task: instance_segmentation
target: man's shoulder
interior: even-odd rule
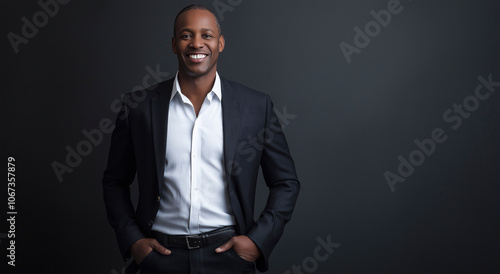
[[[174,78],[170,78],[170,79],[154,84],[148,87],[139,89],[135,89],[127,93],[126,94],[127,97],[138,98],[143,98],[143,99],[157,96],[161,93],[166,92],[170,93],[172,89]]]
[[[263,98],[267,97],[267,94],[263,92],[256,90],[245,85],[231,80],[222,76],[220,76],[223,94],[226,91],[234,94],[240,96],[250,97],[257,98]]]

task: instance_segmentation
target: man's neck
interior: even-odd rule
[[[211,91],[214,84],[216,75],[215,69],[214,71],[209,73],[205,75],[194,77],[188,75],[181,72],[179,72],[178,77],[179,84],[183,94],[189,98],[203,98]]]

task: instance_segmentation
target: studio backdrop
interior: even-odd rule
[[[368,1],[282,1],[210,0],[200,2],[214,10],[220,19],[227,46],[219,57],[218,71],[220,75],[270,95],[288,141],[302,187],[293,217],[270,258],[269,273],[500,273],[500,179],[500,1],[467,1],[386,0]],[[0,273],[122,273],[127,263],[122,260],[114,233],[107,221],[101,183],[116,117],[124,94],[175,77],[178,62],[170,47],[174,17],[189,1],[96,1],[42,0],[37,1],[2,1],[4,71],[1,98],[4,121],[2,130],[3,160],[7,175],[1,188],[0,255]],[[255,219],[264,207],[268,190],[260,177]]]

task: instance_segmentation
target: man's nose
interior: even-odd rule
[[[198,48],[200,48],[204,46],[204,44],[202,38],[199,36],[194,36],[194,37],[191,42],[191,47]]]

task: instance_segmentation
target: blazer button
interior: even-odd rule
[[[151,220],[148,222],[148,226],[152,226],[154,222],[155,221]]]

